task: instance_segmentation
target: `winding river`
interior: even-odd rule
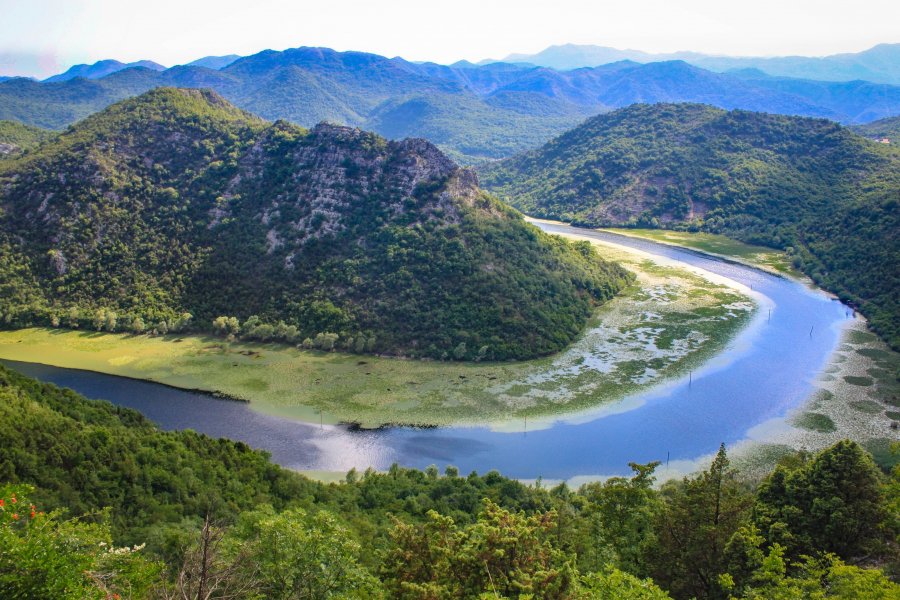
[[[102,374],[10,361],[1,362],[35,378],[71,388],[88,397],[105,399],[138,410],[167,430],[189,428],[214,436],[240,440],[271,453],[276,462],[293,469],[315,471],[344,471],[354,468],[385,469],[393,463],[411,467],[455,465],[461,472],[497,470],[513,478],[554,480],[628,474],[628,461],[692,461],[715,451],[721,442],[731,445],[748,438],[752,430],[799,407],[813,390],[813,383],[838,345],[842,326],[851,318],[848,308],[820,291],[762,271],[679,248],[614,234],[549,223],[536,223],[547,231],[610,241],[697,267],[752,288],[761,306],[752,323],[735,338],[724,353],[685,379],[668,382],[614,404],[568,418],[531,432],[526,421],[514,432],[478,427],[356,429],[351,427],[302,423],[258,413],[245,404],[217,400],[209,396]]]

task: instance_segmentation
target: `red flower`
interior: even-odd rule
[[[13,513],[12,515],[12,519],[14,520],[18,520],[19,519],[19,515],[17,513]]]
[[[17,502],[17,500],[15,496],[13,495],[10,500],[12,504],[18,503]]]
[[[0,499],[0,507],[3,507],[5,504],[5,500],[1,498]]]
[[[30,514],[30,518],[33,519],[35,518],[36,513],[32,510]]]

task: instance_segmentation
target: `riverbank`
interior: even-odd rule
[[[734,261],[776,274],[785,275],[805,281],[809,280],[801,272],[794,268],[787,253],[771,248],[744,243],[722,235],[698,232],[694,233],[689,232],[654,229],[604,228],[599,230],[621,235],[645,239],[659,243],[698,251],[709,255]]]
[[[634,286],[599,309],[583,335],[565,351],[550,358],[518,363],[466,363],[423,361],[307,351],[276,344],[230,343],[215,337],[172,336],[158,337],[43,329],[0,332],[0,358],[88,370],[157,382],[185,389],[204,390],[250,401],[254,410],[313,423],[353,422],[369,428],[389,424],[439,425],[491,423],[500,430],[508,423],[531,419],[531,429],[548,426],[558,418],[602,405],[688,373],[724,350],[727,344],[749,322],[754,306],[748,289],[724,278],[620,245],[595,241],[606,258],[618,261],[638,276]]]

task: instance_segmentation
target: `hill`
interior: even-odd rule
[[[284,119],[306,127],[326,121],[372,129],[385,136],[401,134],[428,138],[459,160],[469,164],[510,155],[537,145],[597,113],[639,102],[703,102],[721,107],[828,118],[845,123],[861,123],[900,114],[900,87],[863,82],[828,83],[770,77],[757,73],[715,73],[678,60],[645,64],[627,61],[564,72],[534,65],[457,63],[453,66],[419,63],[358,52],[337,52],[329,49],[304,47],[277,52],[269,50],[235,60],[217,69],[188,64],[161,71],[139,67],[125,68],[99,79],[75,79],[45,83],[18,78],[0,82],[0,118],[58,130],[115,102],[161,86],[211,88],[239,107],[271,120]],[[207,64],[219,67],[224,60]]]
[[[854,126],[853,130],[859,134],[872,139],[881,140],[887,138],[892,145],[900,145],[900,117],[893,117],[882,119],[863,125]]]
[[[900,307],[897,303],[900,250],[898,208],[900,185],[900,154],[892,147],[871,142],[834,123],[821,120],[718,109],[694,104],[637,105],[593,118],[538,149],[482,168],[481,175],[486,187],[528,214],[590,225],[636,225],[692,229],[723,233],[745,241],[789,249],[797,265],[818,282],[858,308],[868,317],[873,328],[896,348],[900,346]]]
[[[237,318],[219,325],[254,339],[308,340],[324,350],[334,346],[415,356],[510,359],[547,354],[562,348],[578,334],[595,306],[613,296],[629,278],[624,270],[601,260],[588,245],[574,245],[542,233],[478,188],[475,173],[457,166],[429,142],[414,139],[392,142],[357,129],[322,124],[309,131],[284,122],[269,123],[239,110],[214,93],[194,90],[160,89],[115,105],[81,122],[42,147],[0,167],[0,295],[5,323],[18,326],[33,321],[103,329],[149,330],[210,329],[217,316]]]
[[[35,147],[44,141],[53,137],[57,133],[40,128],[27,126],[17,122],[11,121],[0,121],[0,158],[4,158],[8,156],[16,154],[21,151],[30,149]]]

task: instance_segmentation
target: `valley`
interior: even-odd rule
[[[754,297],[758,307],[752,320],[733,319],[734,335],[706,347],[718,349],[714,356],[698,354],[638,386],[626,386],[604,399],[602,385],[584,404],[562,402],[545,392],[587,382],[583,372],[566,373],[601,340],[590,329],[573,347],[551,360],[520,364],[450,364],[280,350],[276,346],[232,344],[230,353],[192,353],[215,340],[134,338],[87,332],[21,331],[1,334],[0,358],[24,357],[39,362],[141,378],[188,388],[203,387],[214,380],[219,391],[242,393],[249,404],[88,373],[22,365],[32,375],[72,386],[90,396],[105,398],[139,409],[168,429],[190,428],[239,440],[270,451],[282,465],[316,474],[397,463],[422,469],[430,464],[452,464],[466,471],[495,468],[523,479],[567,480],[574,485],[622,472],[629,457],[647,460],[670,458],[664,477],[676,477],[693,470],[706,458],[705,448],[724,440],[735,449],[735,459],[749,472],[766,471],[777,458],[796,448],[820,448],[848,434],[884,455],[896,415],[896,385],[890,374],[897,368],[897,356],[864,331],[863,323],[848,317],[847,308],[801,283],[752,268],[649,242],[546,222],[540,226],[566,235],[587,237],[633,251],[631,268],[644,263],[645,273],[638,272],[638,285],[674,267],[691,271],[681,276],[696,285],[697,272]],[[418,407],[402,401],[429,384],[452,402],[427,404],[427,414],[446,417],[439,428],[402,427]],[[514,404],[498,405],[493,394],[517,380],[531,385]],[[367,411],[344,400],[358,397],[362,382],[378,376],[377,392],[362,398],[374,403]],[[367,424],[389,424],[372,430],[334,423],[372,413],[383,417]],[[454,408],[448,388],[463,398],[476,396],[480,403]],[[299,389],[317,400],[298,407]],[[276,387],[281,379],[289,382],[290,395]],[[545,401],[522,406],[522,401],[542,395]],[[863,395],[848,403],[847,390]],[[617,299],[602,309],[614,311]],[[542,393],[543,381],[554,381]],[[788,342],[798,336],[803,344]]]
[[[636,3],[383,2],[336,0],[324,3],[20,2],[0,2],[0,151],[0,599],[49,600],[894,600],[900,597],[900,53],[898,4],[862,0],[856,6],[644,1]]]

